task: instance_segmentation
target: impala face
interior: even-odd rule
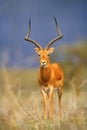
[[[49,55],[53,52],[54,48],[51,48],[47,50],[48,49],[41,49],[35,48],[36,53],[37,53],[40,58],[40,66],[43,67],[47,67],[48,66],[50,62]]]

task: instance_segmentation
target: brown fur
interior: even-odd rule
[[[62,114],[62,104],[61,100],[63,88],[64,76],[64,74],[62,68],[58,65],[60,64],[55,63],[51,64],[50,61],[48,54],[52,53],[54,49],[55,48],[51,48],[48,50],[44,49],[46,50],[40,50],[37,48],[36,47],[36,51],[40,56],[40,67],[38,75],[38,81],[42,91],[44,102],[44,119],[48,118],[47,117],[46,106],[46,101],[47,99],[46,98],[48,94],[50,101],[50,118],[53,118],[53,110],[54,112],[53,107],[53,91],[56,89],[58,93],[59,101],[59,113],[61,118]]]

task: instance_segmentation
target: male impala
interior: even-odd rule
[[[49,56],[54,50],[53,46],[51,49],[50,47],[54,42],[62,38],[63,36],[58,26],[56,18],[54,17],[55,22],[58,35],[58,36],[51,40],[44,49],[42,48],[40,44],[35,41],[31,39],[30,39],[29,35],[30,37],[31,27],[31,18],[29,21],[29,27],[28,32],[25,38],[24,38],[25,40],[30,42],[34,44],[36,46],[35,50],[36,52],[40,57],[40,67],[38,75],[38,81],[43,95],[44,105],[44,118],[46,121],[47,115],[46,106],[47,96],[49,97],[50,103],[50,110],[49,115],[52,120],[54,111],[53,106],[53,91],[56,90],[57,90],[59,101],[59,114],[61,118],[62,114],[62,104],[61,99],[63,90],[64,74],[62,68],[58,65],[60,64],[55,63],[51,64],[50,61]]]

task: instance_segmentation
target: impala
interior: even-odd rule
[[[51,120],[53,117],[54,110],[53,103],[53,94],[54,90],[57,90],[59,105],[59,114],[61,118],[62,116],[62,103],[61,99],[63,91],[64,74],[62,69],[58,63],[52,63],[51,65],[50,61],[49,56],[54,50],[54,47],[50,48],[51,45],[55,42],[63,37],[62,33],[61,33],[56,19],[54,16],[55,25],[56,23],[56,28],[58,35],[58,36],[54,38],[48,43],[44,49],[42,48],[40,44],[30,38],[31,26],[31,18],[29,21],[29,25],[28,32],[25,38],[24,38],[25,40],[30,42],[34,44],[36,46],[35,50],[36,52],[40,57],[40,67],[38,75],[38,82],[40,86],[42,92],[44,104],[44,118],[46,121],[47,117],[47,111],[46,107],[47,101],[47,96],[49,97],[50,107],[49,116]]]

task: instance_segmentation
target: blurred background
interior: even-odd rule
[[[35,67],[37,62],[36,57],[34,50],[34,46],[30,43],[23,41],[28,29],[28,22],[30,17],[31,19],[31,27],[31,35],[30,37],[40,43],[43,47],[53,38],[57,35],[54,21],[53,17],[56,16],[59,25],[64,37],[60,40],[55,43],[54,46],[58,47],[58,45],[61,46],[67,44],[75,44],[79,42],[86,42],[87,38],[87,12],[86,8],[87,4],[87,0],[52,0],[21,0],[14,0],[16,1],[10,0],[1,0],[0,3],[0,67],[4,61],[5,62],[4,64],[8,67]],[[32,60],[31,62],[31,58],[32,56]]]
[[[68,129],[73,130],[87,130],[87,105],[86,101],[87,97],[87,0],[0,0],[0,130],[51,130],[55,130],[59,129],[64,130]],[[48,119],[46,123],[43,120],[43,99],[39,87],[37,79],[39,64],[39,60],[34,50],[35,46],[31,43],[24,41],[24,37],[25,37],[28,30],[28,22],[31,17],[31,33],[30,37],[35,40],[41,44],[41,46],[45,47],[47,43],[57,35],[54,19],[52,17],[56,16],[60,29],[63,35],[63,38],[53,44],[55,50],[50,57],[52,62],[58,62],[62,67],[64,71],[65,78],[64,83],[64,91],[62,100],[63,104],[63,118],[60,123],[58,112],[57,96],[55,92],[54,99],[54,106],[55,108],[54,119],[51,123]]]

